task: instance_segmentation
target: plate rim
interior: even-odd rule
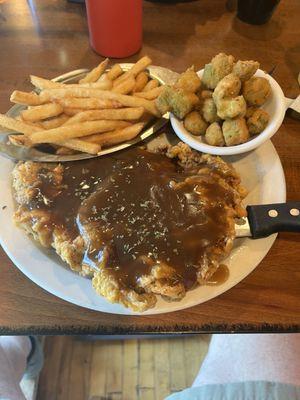
[[[21,265],[16,256],[10,250],[9,246],[7,246],[0,230],[0,244],[8,256],[19,270],[33,282],[49,293],[66,301],[69,303],[74,304],[80,307],[111,314],[124,315],[140,315],[144,316],[149,315],[163,314],[163,313],[179,311],[199,305],[226,292],[243,280],[257,267],[270,250],[276,238],[277,234],[272,235],[267,239],[269,240],[264,253],[254,265],[249,268],[242,278],[238,278],[230,281],[230,285],[228,283],[224,289],[221,285],[214,288],[222,288],[218,291],[216,295],[213,289],[210,295],[205,297],[205,301],[199,301],[185,304],[181,301],[175,302],[176,306],[169,310],[164,308],[155,309],[157,308],[150,309],[145,312],[141,313],[134,312],[118,304],[112,304],[103,299],[108,303],[107,310],[100,309],[92,304],[85,304],[78,300],[74,299],[70,299],[70,295],[58,292],[54,289],[48,288],[46,283],[34,276],[28,267]],[[286,182],[280,158],[274,146],[271,141],[267,141],[268,145],[272,151],[277,163],[277,168],[279,166],[281,186],[281,200],[282,202],[286,201]],[[72,270],[67,270],[68,273],[73,274]],[[10,191],[9,195],[12,199],[12,194]],[[86,278],[80,277],[76,274],[81,280]],[[115,309],[113,313],[109,308]],[[8,162],[13,163],[6,159],[2,159]],[[21,229],[15,226],[14,226],[14,229]],[[21,234],[26,235],[23,230]],[[258,239],[262,241],[266,239]],[[36,248],[35,242],[33,245]],[[59,268],[63,268],[60,265]]]

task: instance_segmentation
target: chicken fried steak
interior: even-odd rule
[[[246,215],[241,203],[245,192],[234,169],[218,157],[203,155],[191,150],[187,145],[180,143],[175,146],[159,150],[155,153],[136,147],[105,157],[62,165],[42,164],[30,162],[18,163],[13,172],[13,184],[18,208],[15,214],[15,221],[45,247],[53,247],[62,259],[73,269],[83,275],[91,275],[95,290],[111,302],[118,302],[136,311],[143,311],[155,306],[157,293],[170,300],[178,300],[185,296],[186,291],[206,281],[217,269],[222,261],[230,252],[235,235],[234,225],[236,217]]]

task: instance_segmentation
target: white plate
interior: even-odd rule
[[[288,105],[285,98],[282,90],[278,83],[268,74],[261,70],[258,70],[255,75],[261,77],[268,79],[272,90],[271,95],[267,102],[261,107],[270,114],[270,120],[265,130],[258,135],[253,136],[251,139],[244,143],[239,145],[225,147],[215,146],[211,146],[204,141],[202,136],[197,136],[193,135],[186,130],[182,122],[172,114],[170,114],[170,120],[173,128],[179,138],[193,148],[206,153],[218,155],[228,155],[241,154],[247,152],[256,148],[272,137],[278,130],[282,123]],[[201,77],[203,73],[203,69],[196,73]]]
[[[14,163],[0,156],[0,185],[1,189],[0,208],[0,243],[15,265],[31,280],[49,292],[67,301],[83,307],[104,312],[129,315],[134,313],[119,304],[112,304],[96,294],[92,288],[91,281],[74,273],[64,266],[53,251],[41,249],[20,229],[13,224],[12,219],[14,208],[11,190],[11,173]],[[249,191],[247,199],[247,204],[258,204],[280,202],[285,202],[286,196],[285,180],[280,160],[270,140],[258,149],[242,156],[236,156],[226,157],[225,160],[231,162],[241,175],[244,184]],[[155,314],[181,310],[204,302],[217,296],[231,288],[247,276],[260,262],[265,256],[274,242],[276,235],[263,239],[253,240],[246,238],[236,240],[233,251],[226,261],[230,271],[230,278],[220,286],[205,286],[199,287],[187,293],[186,297],[179,302],[167,302],[159,298],[156,307],[143,314]]]

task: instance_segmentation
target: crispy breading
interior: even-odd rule
[[[250,135],[255,135],[261,133],[266,127],[269,121],[269,114],[265,111],[261,109],[259,109],[254,111],[252,115],[247,119],[247,124],[249,131]]]
[[[229,146],[240,144],[246,142],[249,138],[249,131],[244,118],[236,118],[234,119],[229,119],[224,121],[222,127],[223,134],[225,141],[226,145]]]
[[[195,93],[197,92],[201,85],[201,81],[199,77],[195,71],[194,72],[194,67],[189,67],[185,72],[181,74],[175,84],[175,87],[183,89],[190,92]]]
[[[202,118],[201,114],[197,111],[193,111],[186,115],[186,116],[184,120],[184,125],[187,130],[194,135],[204,135],[206,130],[208,126],[207,122]]]
[[[83,275],[88,275],[93,277],[92,283],[95,290],[109,301],[123,304],[135,311],[142,312],[155,306],[157,300],[156,295],[160,295],[169,300],[178,300],[184,297],[187,289],[179,278],[174,267],[166,263],[155,263],[145,254],[145,262],[149,262],[149,272],[139,277],[135,286],[125,287],[111,271],[109,263],[109,250],[104,250],[102,260],[97,266],[96,270],[92,270],[90,265],[85,263],[84,256],[88,248],[94,241],[101,240],[102,232],[97,229],[97,224],[90,223],[87,228],[74,236],[66,227],[51,223],[51,210],[34,207],[34,198],[42,202],[45,194],[37,192],[37,183],[42,175],[48,181],[47,190],[54,194],[64,188],[64,167],[60,165],[26,162],[17,164],[13,173],[13,184],[18,207],[15,213],[15,219],[16,223],[45,247],[53,247],[62,260],[68,264],[70,268]],[[232,204],[225,207],[223,215],[226,232],[222,241],[210,245],[201,257],[197,266],[195,266],[197,279],[200,284],[204,283],[218,267],[219,263],[229,254],[235,235],[234,224],[234,218],[245,215],[245,211],[240,202],[246,193],[240,184],[240,178],[234,169],[220,158],[202,154],[192,150],[189,146],[183,143],[177,145],[168,147],[163,150],[167,157],[173,158],[181,167],[190,171],[187,177],[181,182],[173,182],[174,189],[186,183],[192,182],[196,175],[198,184],[204,183],[215,182],[226,190],[232,199]],[[204,184],[202,198],[203,202],[207,201]],[[198,243],[191,240],[189,244],[191,249]],[[209,202],[213,201],[218,202],[217,197],[214,201],[208,196]],[[27,207],[30,202],[30,208]]]
[[[226,144],[225,143],[221,127],[220,126],[217,122],[213,122],[207,129],[205,135],[205,139],[208,144],[214,146],[223,146]]]
[[[239,77],[242,82],[243,82],[251,78],[255,73],[259,67],[260,66],[259,62],[251,60],[249,61],[244,61],[238,60],[233,67],[233,68],[232,72]]]
[[[202,107],[202,112],[204,120],[210,123],[216,122],[220,120],[220,118],[217,113],[217,108],[213,99],[211,98],[205,98]]]
[[[252,77],[244,83],[242,93],[247,103],[252,106],[260,106],[264,104],[267,100],[271,94],[271,87],[269,82],[266,78],[260,77]]]
[[[227,75],[231,73],[234,65],[234,57],[231,55],[227,55],[223,53],[220,53],[213,58],[209,64],[206,64],[204,70],[202,78],[202,82],[207,88],[211,89],[215,89],[220,80],[224,78]]]
[[[199,98],[193,93],[183,89],[169,86],[164,86],[163,90],[156,100],[156,105],[159,111],[163,114],[167,112],[167,111],[171,111],[174,115],[180,119],[183,119],[193,108],[199,101]]]

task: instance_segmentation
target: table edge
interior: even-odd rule
[[[269,324],[265,323],[260,325],[252,324],[215,324],[193,325],[194,324],[183,325],[179,324],[153,327],[153,325],[145,326],[140,328],[136,326],[129,325],[115,326],[107,326],[101,325],[91,326],[87,325],[65,326],[54,325],[50,327],[42,325],[31,325],[19,327],[17,326],[0,326],[0,336],[3,335],[130,335],[156,335],[169,334],[176,335],[187,334],[240,333],[300,333],[300,324]]]

